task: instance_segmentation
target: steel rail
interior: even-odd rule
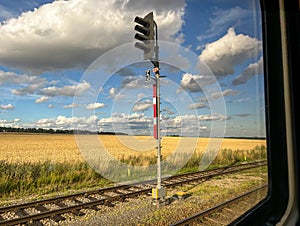
[[[76,213],[75,212],[85,208],[95,208],[100,205],[111,203],[114,201],[123,200],[130,197],[133,197],[145,194],[150,194],[153,186],[155,186],[155,180],[148,180],[148,181],[124,185],[120,185],[84,192],[41,200],[10,206],[0,208],[0,220],[0,225],[13,225],[37,221],[51,217],[59,216],[62,214],[70,212]],[[255,162],[228,167],[224,167],[206,171],[203,171],[172,176],[164,179],[162,184],[166,187],[174,187],[183,184],[199,181],[207,180],[215,176],[217,176],[232,173],[239,171],[266,165],[266,161],[261,161]],[[10,219],[2,219],[1,214],[9,212],[16,212],[18,211],[23,211],[23,217],[22,215],[16,218]],[[45,207],[46,204],[55,204],[60,209],[51,210]],[[25,210],[29,208],[34,208],[41,212],[33,214],[29,214]],[[68,206],[62,202],[67,200],[74,200],[76,204]],[[90,200],[86,202],[82,202],[76,199],[84,197]],[[104,197],[102,198],[88,197],[94,195],[99,195]],[[108,192],[114,193],[114,195],[104,194]],[[125,193],[121,192],[120,190],[127,192]]]
[[[251,169],[257,167],[266,165],[268,163],[265,161],[258,161],[260,162],[256,162],[250,163],[237,165],[229,167],[225,167],[204,171],[202,171],[203,173],[200,178],[197,175],[202,172],[195,173],[185,174],[170,177],[166,182],[178,179],[182,179],[184,180],[172,182],[169,184],[165,184],[163,185],[168,187],[173,186],[177,186],[183,184],[189,183],[200,180],[206,180],[211,178],[211,177],[224,175],[240,171],[240,170],[244,170]],[[195,176],[194,178],[192,177]]]
[[[124,189],[131,188],[131,186],[129,185],[118,185],[120,186],[116,186],[104,188],[99,189],[86,192],[82,192],[73,194],[55,197],[31,202],[14,205],[10,206],[2,207],[0,209],[0,214],[5,212],[12,211],[18,209],[23,209],[33,207],[40,205],[50,204],[53,203],[82,196],[83,197],[84,196],[96,194],[100,194],[105,192],[112,191],[118,189]],[[0,222],[1,224],[1,220]]]
[[[266,184],[254,189],[243,194],[233,198],[227,201],[210,208],[195,214],[182,220],[175,223],[171,224],[171,226],[188,225],[196,221],[200,218],[215,212],[227,206],[236,202],[241,199],[246,197],[254,193],[267,187],[268,185]]]

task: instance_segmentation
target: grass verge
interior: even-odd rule
[[[85,189],[88,188],[105,186],[112,183],[96,172],[85,162],[69,163],[57,163],[49,161],[33,163],[25,162],[10,162],[2,160],[0,163],[0,199],[4,200],[9,198],[19,198],[34,194],[41,195],[56,192],[65,192],[69,190]],[[209,158],[214,160],[209,164],[209,168],[214,168],[220,166],[229,165],[241,162],[267,159],[267,153],[266,148],[263,144],[262,146],[257,146],[250,150],[239,150],[223,149],[216,154],[217,155]],[[119,161],[135,166],[152,165],[156,165],[156,156],[151,157],[139,156],[122,156]],[[185,173],[199,170],[199,162],[206,158],[201,154],[194,154],[185,165],[178,173]],[[178,158],[178,162],[182,159]]]
[[[54,163],[49,161],[45,162],[31,163],[17,162],[19,163],[10,163],[6,161],[0,161],[0,194],[1,199],[22,197],[33,194],[46,194],[59,191],[66,191],[72,189],[78,189],[97,186],[103,186],[109,184],[109,181],[104,178],[89,167],[87,163],[77,163],[73,164],[69,163]]]

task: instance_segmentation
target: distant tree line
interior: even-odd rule
[[[55,133],[66,134],[70,134],[74,133],[74,130],[64,130],[58,129],[56,130],[52,129],[34,128],[23,128],[5,127],[0,127],[0,132],[10,132],[27,133],[49,133],[53,134]]]
[[[7,132],[26,133],[39,133],[58,134],[90,134],[109,135],[128,135],[124,133],[106,132],[102,132],[83,130],[71,130],[53,129],[35,128],[23,128],[5,127],[0,127],[0,133],[3,132]]]

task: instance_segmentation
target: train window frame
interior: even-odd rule
[[[267,197],[257,205],[232,223],[232,225],[295,225],[299,223],[299,213],[298,208],[299,198],[297,194],[298,190],[298,185],[297,156],[297,143],[296,136],[297,130],[295,125],[296,117],[296,111],[295,102],[297,90],[295,86],[295,76],[300,73],[297,64],[297,59],[299,59],[299,43],[300,37],[299,33],[300,23],[299,17],[300,5],[300,1],[273,1],[261,0],[261,8],[263,35],[264,55],[266,116],[268,155],[268,180],[269,188]]]
[[[268,157],[268,195],[256,205],[231,223],[231,225],[295,225],[299,219],[299,209],[298,211],[299,199],[298,193],[299,179],[298,170],[299,155],[297,155],[297,144],[296,134],[299,134],[298,129],[295,125],[297,120],[296,98],[299,94],[299,90],[295,81],[297,75],[300,75],[299,65],[300,53],[300,0],[277,0],[273,1],[263,0],[257,0],[260,2],[263,50],[264,76],[266,138]]]

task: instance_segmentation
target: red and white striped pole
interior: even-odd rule
[[[155,85],[153,85],[153,97],[154,125],[154,137],[157,141],[157,172],[158,176],[157,181],[157,192],[160,193],[156,196],[161,198],[165,197],[165,190],[162,186],[161,182],[162,178],[161,159],[162,161],[161,150],[161,143],[160,122],[160,78],[159,69],[160,68],[157,67],[153,68],[153,72],[154,72],[156,77],[155,80]]]
[[[157,119],[158,121],[157,102],[157,87],[155,83],[153,86],[153,135],[155,139],[158,139],[158,131],[157,124],[158,126]]]

